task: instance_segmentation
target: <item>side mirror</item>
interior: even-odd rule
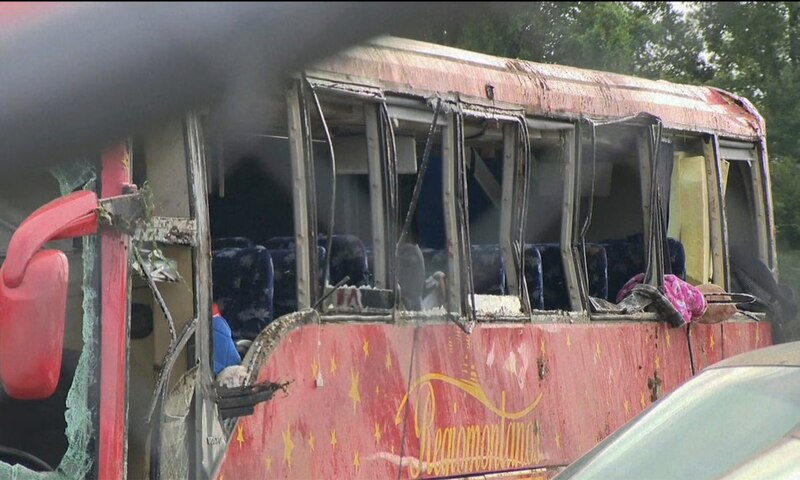
[[[58,250],[44,250],[36,253],[29,263],[22,283],[16,288],[8,287],[4,282],[0,282],[0,376],[7,394],[16,399],[39,399],[46,398],[53,394],[59,382],[65,326],[68,274],[68,263],[66,255]]]
[[[94,193],[84,191],[54,200],[31,214],[15,232],[9,244],[5,261],[0,269],[0,379],[6,392],[13,398],[28,400],[46,398],[53,394],[59,382],[66,318],[66,306],[68,279],[68,263],[66,255],[58,250],[40,250],[49,240],[94,234],[97,229],[98,199]]]

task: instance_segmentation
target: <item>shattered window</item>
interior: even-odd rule
[[[65,337],[61,374],[56,392],[48,399],[34,401],[13,399],[0,391],[0,479],[79,479],[88,477],[94,468],[95,432],[94,418],[97,414],[97,379],[99,351],[99,305],[96,288],[95,267],[99,242],[95,235],[80,239],[52,242],[48,247],[61,249],[67,256],[70,266]],[[5,259],[5,248],[17,225],[35,209],[51,200],[57,195],[65,195],[80,189],[95,190],[96,170],[89,162],[78,162],[71,165],[27,177],[2,180],[3,193],[0,199],[0,215],[2,222],[3,259]],[[53,179],[57,179],[57,191]]]

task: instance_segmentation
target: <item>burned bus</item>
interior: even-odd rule
[[[68,166],[2,180],[4,262],[0,290],[0,376],[5,390],[0,407],[0,476],[6,478],[319,478],[550,477],[647,406],[717,360],[772,343],[771,310],[735,305],[739,298],[759,296],[742,277],[742,265],[757,265],[774,277],[777,268],[764,123],[749,101],[721,90],[501,58],[404,39],[382,37],[316,63],[247,105],[264,120],[258,132],[220,129],[213,110],[193,112]],[[695,312],[670,293],[673,285],[701,293],[704,307]],[[222,355],[235,359],[218,368]]]

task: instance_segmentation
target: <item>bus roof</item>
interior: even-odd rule
[[[755,141],[764,136],[764,122],[752,104],[743,98],[713,87],[683,85],[579,68],[503,58],[418,41],[391,37],[382,37],[327,58],[313,67],[313,72],[328,72],[344,76],[349,81],[378,86],[392,92],[427,96],[447,92],[455,92],[466,99],[487,101],[487,85],[492,85],[494,103],[523,107],[528,115],[572,119],[582,116],[603,120],[624,118],[644,112],[660,117],[666,127],[679,130],[696,131]]]

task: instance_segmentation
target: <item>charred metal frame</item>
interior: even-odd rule
[[[502,197],[500,217],[500,246],[503,258],[507,271],[507,282],[510,293],[521,297],[518,266],[521,266],[513,246],[512,235],[512,228],[516,217],[523,215],[525,204],[515,210],[515,185],[518,181],[515,175],[511,175],[516,172],[519,159],[519,150],[518,143],[520,139],[519,130],[514,124],[505,123],[503,127],[503,160]]]
[[[564,186],[560,240],[561,256],[566,278],[572,311],[588,311],[588,306],[585,302],[587,297],[581,295],[580,276],[573,246],[575,219],[579,215],[580,201],[580,190],[576,181],[580,171],[580,161],[577,153],[580,149],[580,135],[574,127],[562,132],[562,148],[564,164]]]
[[[727,226],[722,185],[721,162],[718,136],[714,134],[707,137],[704,142],[703,146],[706,165],[706,178],[709,195],[709,211],[712,264],[712,283],[722,286],[727,291],[730,287],[730,279],[729,275]]]
[[[456,205],[457,201],[457,181],[458,177],[457,162],[456,113],[450,112],[446,114],[446,126],[441,130],[442,138],[443,186],[444,217],[446,240],[445,249],[448,259],[446,312],[458,314],[459,318],[466,313],[463,309],[463,304],[461,294],[463,292],[460,251],[458,244],[459,230],[458,214]]]
[[[197,227],[197,222],[195,219],[175,217],[153,217],[150,223],[144,230],[137,232],[136,240],[147,242],[155,242],[173,245],[198,246]]]
[[[757,147],[759,168],[753,170],[758,174],[754,175],[760,192],[759,198],[764,200],[764,205],[757,201],[759,210],[763,211],[764,221],[763,220],[764,235],[763,240],[764,244],[760,246],[762,254],[767,265],[777,274],[778,265],[775,232],[775,227],[770,175],[766,143],[766,139],[762,136],[759,141]]]
[[[570,249],[566,256],[561,259],[565,262],[565,271],[566,275],[574,274],[574,289],[570,287],[570,299],[573,310],[590,312],[589,297],[587,289],[587,276],[584,270],[580,248],[577,242],[581,237],[581,202],[583,166],[583,150],[582,146],[583,132],[587,125],[578,122],[574,139],[574,149],[575,157],[573,174],[571,178],[566,174],[567,180],[565,191],[565,197],[568,191],[572,191],[573,207],[568,216],[562,223],[562,256],[564,247]],[[568,227],[569,231],[565,236],[563,229]],[[577,292],[577,299],[573,296]]]
[[[389,288],[387,262],[389,250],[386,235],[386,219],[384,205],[384,193],[383,156],[381,152],[381,129],[379,123],[379,116],[378,105],[364,102],[364,107],[367,147],[367,154],[369,183],[371,222],[374,262],[374,274],[375,288]]]
[[[184,123],[184,137],[186,146],[189,182],[190,213],[196,224],[196,235],[197,243],[192,250],[194,302],[195,318],[199,319],[195,334],[195,361],[199,368],[194,399],[195,413],[195,429],[194,446],[195,456],[194,477],[200,479],[210,479],[224,452],[224,435],[216,405],[213,387],[214,378],[212,368],[211,307],[211,251],[204,140],[201,122],[198,114],[190,114]]]
[[[304,114],[301,107],[299,90],[302,85],[298,82],[294,82],[288,87],[286,96],[291,163],[295,238],[296,260],[297,296],[298,310],[310,308],[314,301],[312,281],[314,277],[311,252],[316,253],[316,247],[312,250],[314,239],[309,226],[309,192],[314,189],[309,187],[308,156],[305,139],[306,132],[303,123]]]
[[[429,125],[432,118],[431,111],[419,95],[385,97],[380,82],[356,82],[351,78],[334,73],[314,70],[313,85],[363,100],[367,141],[370,184],[370,199],[372,207],[372,234],[375,254],[374,271],[376,287],[387,288],[390,256],[386,227],[388,219],[385,207],[387,180],[383,166],[387,132],[381,130],[380,111],[376,104],[383,101],[390,118]],[[504,171],[519,163],[520,134],[510,124],[511,120],[502,116],[503,109],[479,99],[472,99],[467,103],[451,95],[440,95],[448,106],[439,121],[442,143],[444,213],[448,260],[446,309],[450,313],[462,318],[467,312],[464,278],[465,261],[463,247],[459,209],[459,151],[463,146],[458,144],[457,132],[458,116],[478,112],[479,116],[498,117],[504,124]],[[581,226],[576,219],[580,217],[581,140],[581,123],[566,118],[562,120],[530,118],[522,114],[529,128],[562,131],[565,179],[561,231],[561,252],[572,309],[578,312],[590,310],[586,286],[588,278],[578,240]],[[724,285],[728,287],[727,233],[725,223],[717,140],[713,134],[713,150],[706,152],[708,178],[712,198],[709,205],[713,218],[721,219],[716,229],[712,226],[712,247],[714,254],[714,279],[723,279]],[[651,203],[654,144],[650,130],[652,122],[631,117],[616,121],[630,129],[636,136],[640,170],[643,219],[645,239],[649,239]],[[510,292],[521,297],[521,270],[515,260],[516,254],[511,232],[515,223],[515,212],[520,209],[526,215],[525,208],[513,208],[517,185],[504,177],[502,186],[501,231],[501,252],[507,267]],[[308,284],[310,247],[302,254],[298,249],[298,304],[300,308],[313,305],[300,294],[314,288]],[[290,138],[303,127],[302,99],[293,101],[291,89],[288,94]],[[310,219],[302,200],[308,201],[308,170],[300,185],[296,176],[295,200],[301,217]],[[759,247],[761,252],[774,266],[774,244],[770,229],[759,230]],[[293,174],[303,168],[302,158],[309,158],[300,140],[291,141],[293,158]],[[663,275],[663,268],[648,241],[645,248],[656,279]],[[765,161],[761,162],[758,171],[754,170],[754,182],[758,183],[759,196],[769,187],[764,184]],[[760,225],[772,224],[771,214],[765,205],[756,204]],[[309,241],[308,233],[296,228],[298,246]],[[765,155],[763,146],[759,152],[763,161]],[[519,109],[519,105],[507,105],[511,109]]]

